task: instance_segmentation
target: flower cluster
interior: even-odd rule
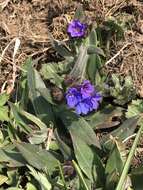
[[[87,25],[83,23],[82,23],[78,20],[73,20],[68,26],[67,32],[68,32],[71,37],[83,37],[85,34],[86,28],[87,30]]]
[[[85,80],[82,84],[74,87],[69,88],[66,94],[66,98],[67,104],[70,108],[75,108],[77,114],[81,114],[85,115],[90,112],[97,109],[102,98],[100,94],[96,92],[94,86],[89,82],[91,81]]]

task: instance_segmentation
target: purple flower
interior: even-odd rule
[[[91,95],[91,97],[84,99],[75,106],[76,110],[77,115],[78,114],[81,114],[85,115],[90,112],[94,110],[97,110],[99,106],[98,97],[96,100],[96,97],[92,97]]]
[[[83,81],[81,88],[81,93],[83,98],[87,98],[91,96],[95,90],[93,85],[91,84],[89,80],[84,80],[86,81]]]
[[[69,89],[66,94],[66,97],[67,103],[70,108],[74,108],[76,105],[81,99],[81,95],[77,89],[75,88],[69,88]]]
[[[99,102],[103,99],[102,98],[100,94],[93,94],[95,95],[91,97],[91,101],[93,110],[97,110],[99,106]]]
[[[102,97],[98,92],[97,94],[93,85],[91,85],[90,81],[86,80],[80,85],[75,86],[77,87],[73,87],[69,88],[66,94],[66,98],[67,104],[70,108],[75,108],[77,114],[81,114],[85,115],[94,110],[97,110],[99,106],[99,102],[101,101]]]
[[[82,23],[78,20],[73,20],[68,26],[67,31],[70,35],[72,37],[83,37],[85,34],[86,28],[87,30],[87,25],[83,23]]]
[[[76,105],[75,110],[76,108],[76,113],[80,115],[80,114],[84,114],[85,115],[90,111],[90,107],[86,102],[82,101],[83,102],[80,102]]]

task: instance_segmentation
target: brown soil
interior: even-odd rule
[[[134,0],[135,1],[129,1],[128,0],[129,4],[121,7],[120,10],[120,16],[119,14],[120,19],[124,20],[125,22],[128,21],[129,25],[128,29],[125,31],[124,36],[124,41],[120,42],[114,42],[114,53],[111,52],[110,56],[111,58],[119,52],[120,52],[118,56],[106,66],[107,72],[116,73],[120,75],[126,76],[128,75],[132,76],[134,83],[136,89],[139,96],[143,98],[143,2]],[[125,48],[121,51],[120,51],[125,45]]]
[[[16,58],[16,64],[20,65],[24,62],[26,58],[30,56],[34,58],[39,58],[39,61],[50,61],[53,59],[52,55],[52,51],[48,36],[48,30],[53,33],[54,38],[58,39],[58,40],[67,38],[66,29],[67,24],[69,20],[71,20],[78,3],[82,3],[85,10],[90,20],[95,21],[102,22],[111,16],[118,17],[125,20],[128,19],[124,14],[125,13],[131,18],[132,22],[129,29],[125,32],[125,41],[118,43],[114,42],[114,51],[111,50],[110,54],[108,58],[110,58],[116,54],[126,43],[132,43],[123,51],[106,67],[108,72],[114,72],[125,75],[130,75],[132,76],[137,90],[141,97],[143,96],[143,71],[142,73],[143,64],[143,2],[135,0],[128,0],[124,1],[120,0],[105,0],[103,5],[103,1],[91,0],[89,4],[88,1],[83,0],[79,1],[65,0],[19,0],[15,1],[5,0],[0,0],[1,9],[0,16],[0,55],[7,46],[14,38],[18,37],[21,41],[21,45],[17,53]],[[4,82],[8,82],[11,78],[12,70],[12,58],[14,46],[13,42],[7,49],[6,53],[2,58],[0,66],[0,90]]]

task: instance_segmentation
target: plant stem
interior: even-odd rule
[[[72,162],[77,173],[82,183],[85,190],[89,190],[89,189],[85,181],[81,171],[79,167],[75,161],[73,159]]]
[[[123,169],[121,176],[117,185],[116,190],[123,190],[123,188],[125,181],[126,178],[130,167],[131,162],[133,157],[138,143],[141,135],[143,133],[141,133],[143,129],[143,124],[141,124],[140,128],[137,133],[136,137],[134,141],[129,154],[126,162]]]
[[[64,176],[60,162],[58,162],[59,167],[60,171],[61,180],[62,180],[64,187],[65,190],[67,190],[67,188]]]

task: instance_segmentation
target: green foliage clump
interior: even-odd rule
[[[142,100],[133,100],[136,96],[131,78],[127,77],[123,80],[112,74],[112,84],[108,83],[107,77],[102,71],[105,62],[106,56],[101,46],[101,42],[99,38],[97,28],[92,27],[87,36],[81,40],[77,39],[71,39],[67,43],[54,40],[51,35],[51,41],[58,54],[63,57],[63,61],[48,63],[43,64],[39,72],[34,68],[34,64],[30,58],[25,65],[19,81],[18,89],[16,89],[17,95],[17,100],[4,93],[0,95],[0,119],[1,123],[0,140],[0,181],[1,189],[16,190],[69,190],[73,189],[82,190],[123,190],[126,184],[128,189],[143,189],[142,183],[137,182],[141,177],[143,173],[142,167],[138,170],[130,170],[131,161],[135,152],[143,127],[142,113],[143,109]],[[88,79],[100,92],[103,98],[98,111],[93,111],[87,116],[77,115],[73,109],[68,108],[65,99],[66,90],[79,84],[84,79]],[[126,147],[126,141],[137,132],[134,142],[129,152]],[[116,24],[110,21],[106,23],[113,31],[121,32],[121,28]],[[76,17],[83,15],[81,7],[76,11]],[[132,103],[126,109],[126,104],[130,102]],[[130,184],[126,179],[130,179]],[[110,99],[113,99],[113,103]]]

